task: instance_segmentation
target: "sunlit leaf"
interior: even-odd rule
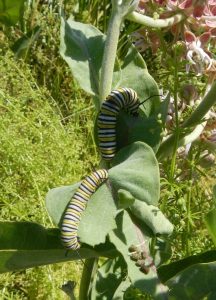
[[[129,215],[126,211],[124,211],[118,215],[117,220],[117,227],[114,231],[109,234],[110,240],[115,246],[117,250],[121,253],[127,265],[128,271],[128,276],[133,286],[141,290],[142,291],[147,292],[153,295],[157,294],[158,298],[156,299],[166,299],[166,287],[161,284],[158,278],[155,266],[151,257],[149,253],[149,236],[147,232],[143,233],[143,227],[141,231],[137,224],[133,223]],[[135,261],[130,258],[129,248],[131,245],[135,245],[144,253],[145,257],[146,263],[149,267],[148,271],[146,274],[140,270],[139,266],[135,266]]]
[[[212,263],[199,264],[193,265],[184,270],[165,283],[170,287],[169,295],[170,299],[180,300],[205,299],[210,294],[215,294],[216,292],[215,277],[216,279],[216,262],[210,262]]]
[[[214,261],[216,261],[216,251],[214,250],[206,252],[205,252],[201,254],[197,255],[190,256],[178,261],[170,263],[170,264],[160,266],[158,270],[158,272],[160,279],[164,282],[168,281],[169,279],[173,277],[178,273],[195,264],[202,263],[206,263]]]
[[[116,155],[113,160],[113,167],[109,171],[109,179],[113,188],[117,191],[121,189],[128,191],[135,198],[150,204],[156,205],[158,203],[160,186],[159,183],[159,171],[158,164],[153,151],[149,146],[141,142],[136,142],[120,150]]]
[[[87,207],[83,213],[78,229],[78,235],[82,243],[86,243],[93,246],[101,243],[105,242],[106,237],[107,233],[115,227],[115,217],[117,209],[116,205],[110,192],[106,184],[104,182],[96,191],[90,198],[88,202]],[[47,195],[46,200],[46,205],[49,213],[56,225],[61,226],[61,220],[63,216],[65,210],[68,204],[80,183],[76,183],[76,184],[69,186],[60,187],[50,190]]]
[[[63,17],[61,20],[61,30],[60,37],[61,41],[60,48],[60,53],[69,66],[75,79],[77,80],[83,90],[93,95],[98,95],[99,91],[99,71],[101,67],[104,45],[104,35],[95,27],[91,25],[78,22],[75,22],[71,16],[66,22]]]

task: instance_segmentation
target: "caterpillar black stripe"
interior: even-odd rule
[[[136,93],[133,89],[129,88],[119,88],[112,91],[103,103],[99,114],[97,124],[98,128],[98,132],[99,148],[102,156],[104,160],[111,160],[115,156],[116,150],[116,123],[119,112],[123,109],[132,115],[137,116],[138,110],[140,103]]]
[[[85,209],[88,201],[91,196],[96,190],[102,182],[103,183],[108,177],[108,173],[106,169],[102,169],[92,173],[92,174],[88,176],[83,180],[73,196],[66,210],[62,224],[61,231],[61,239],[63,244],[65,248],[75,250],[80,248],[80,245],[77,234],[78,228],[82,213]]]

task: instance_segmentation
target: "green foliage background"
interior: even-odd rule
[[[31,8],[29,6],[25,12],[26,24],[22,30],[26,33],[40,24],[40,34],[33,44],[28,44],[27,51],[22,52],[22,60],[15,60],[11,48],[16,40],[24,36],[21,30],[22,24],[7,28],[2,25],[0,36],[0,138],[1,142],[0,151],[0,221],[30,221],[37,222],[47,227],[54,227],[45,209],[45,196],[50,188],[63,185],[70,185],[80,180],[85,174],[89,173],[93,166],[98,164],[99,159],[97,151],[93,141],[93,132],[94,106],[88,95],[80,90],[76,82],[72,77],[69,69],[59,54],[59,37],[60,23],[57,6],[53,5],[50,10],[47,5],[38,5]],[[161,165],[162,175],[160,208],[175,226],[175,230],[171,242],[173,253],[172,260],[182,258],[186,255],[198,253],[213,248],[213,244],[209,237],[203,221],[204,215],[212,208],[211,187],[215,179],[214,174],[211,170],[207,172],[208,183],[204,174],[193,169],[193,156],[186,162],[178,162],[182,169],[178,170],[177,177],[181,175],[184,169],[195,172],[198,179],[195,186],[191,186],[190,175],[183,182],[175,183],[164,180],[169,172],[170,162],[166,161]],[[35,268],[13,273],[7,273],[0,276],[1,299],[65,299],[69,298],[59,289],[65,281],[74,280],[79,283],[82,261],[74,263],[66,263]],[[98,12],[102,9],[96,0],[95,8],[89,1],[82,1],[83,9],[75,12],[76,1],[65,1],[66,16],[73,11],[79,20],[96,25],[102,30],[106,28],[107,16],[103,23]],[[167,74],[158,76],[161,65],[154,59],[155,68],[152,67],[152,56],[147,54],[145,58],[148,66],[154,78],[168,80]],[[130,291],[133,299],[148,299],[136,291]],[[194,156],[199,154],[199,149],[194,149]],[[186,206],[190,197],[190,209]],[[194,190],[190,196],[189,186]],[[169,82],[173,81],[173,77],[169,75]],[[181,74],[181,81],[184,82],[184,75]],[[86,8],[90,5],[90,14]]]

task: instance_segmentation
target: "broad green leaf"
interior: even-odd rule
[[[68,64],[72,72],[73,76],[78,82],[82,89],[91,94],[98,97],[99,89],[99,71],[101,67],[104,45],[104,36],[98,29],[91,25],[77,22],[74,21],[72,15],[66,22],[62,17],[61,21],[60,46],[60,53],[63,58]]]
[[[10,272],[44,265],[75,260],[85,259],[94,257],[98,257],[104,254],[98,253],[91,249],[83,248],[79,250],[79,252],[75,251],[71,251],[66,255],[65,249],[59,249],[39,250],[41,249],[33,250],[0,250],[0,273]]]
[[[156,269],[154,265],[153,261],[149,253],[149,236],[147,232],[143,233],[146,230],[141,231],[137,224],[133,223],[129,215],[125,210],[118,215],[116,220],[117,224],[117,228],[109,234],[110,240],[115,246],[117,250],[121,253],[127,265],[128,271],[128,276],[130,281],[133,286],[145,292],[149,293],[158,297],[157,299],[165,299],[166,289],[160,282],[157,275]],[[149,271],[148,274],[144,274],[130,257],[129,248],[132,245],[136,245],[140,250],[140,251],[144,252],[146,263],[149,267]]]
[[[53,249],[57,248],[63,249],[63,248],[60,242],[59,233],[59,229],[46,229],[42,226],[36,223],[26,222],[0,222],[0,250],[11,249],[33,250],[40,249],[40,250],[45,249]]]
[[[77,260],[82,258],[96,257],[100,255],[94,250],[88,249],[80,249],[79,252],[70,250],[66,256],[66,251],[62,246],[59,237],[59,229],[46,229],[39,224],[27,222],[0,222],[0,273],[19,270],[36,266],[72,260]]]
[[[148,204],[142,201],[136,199],[130,208],[131,213],[146,224],[152,231],[155,235],[160,234],[164,235],[168,235],[172,233],[173,229],[173,226],[160,210],[158,207],[152,205],[148,205]]]
[[[216,247],[216,208],[215,208],[209,212],[208,213],[205,217],[205,223],[209,233],[210,234],[215,245]]]
[[[130,192],[133,197],[149,204],[157,205],[159,197],[159,169],[158,164],[153,151],[149,146],[141,142],[136,142],[120,150],[115,156],[112,163],[113,167],[108,171],[109,175],[109,179],[113,188],[117,191],[120,189]]]
[[[124,147],[134,142],[139,141],[144,142],[153,148],[154,152],[158,152],[157,151],[160,145],[162,128],[162,123],[159,123],[157,117],[153,116],[147,118],[144,116],[133,117],[124,112],[121,112],[117,120],[116,130],[117,142],[117,151]]]
[[[107,233],[115,227],[115,217],[117,209],[115,203],[111,194],[106,184],[104,182],[96,191],[90,198],[88,202],[86,210],[83,213],[78,229],[78,235],[82,243],[88,244],[92,246],[105,242],[106,237]],[[80,183],[78,183],[71,186],[58,187],[49,191],[46,198],[46,205],[49,213],[51,217],[56,225],[61,226],[61,219],[66,208],[73,195],[78,187]]]
[[[26,0],[0,0],[0,23],[2,23],[8,26],[15,25],[18,21],[23,15],[24,9],[24,4]]]
[[[162,282],[166,282],[167,281],[178,273],[191,266],[200,263],[206,263],[214,261],[216,261],[216,252],[215,250],[211,250],[213,251],[210,251],[197,255],[190,256],[184,259],[165,265],[160,266],[158,269],[158,273],[160,278]]]
[[[216,262],[210,262],[212,263],[198,264],[191,266],[179,273],[168,281],[166,282],[170,289],[169,294],[169,299],[182,300],[182,299],[187,300],[199,300],[203,299],[212,293],[216,293],[216,286],[215,282],[216,274]]]
[[[12,47],[11,47],[13,52],[14,52],[16,57],[19,58],[25,58],[28,54],[29,51],[31,47],[35,41],[39,36],[41,28],[39,27],[41,26],[37,26],[32,30],[30,31],[25,35],[16,41]]]
[[[115,218],[117,209],[114,201],[109,189],[106,184],[103,184],[92,196],[88,204],[87,208],[84,212],[80,223],[78,231],[78,235],[80,238],[81,242],[94,246],[105,242],[106,236],[112,229],[116,227]]]
[[[128,87],[132,88],[137,92],[140,102],[144,101],[146,99],[150,96],[155,95],[159,95],[158,87],[153,77],[149,74],[145,63],[142,57],[135,47],[135,46],[131,45],[131,46],[128,50],[128,52],[124,58],[124,62],[120,63],[119,69],[114,74],[114,82],[113,87]],[[154,113],[160,104],[159,97],[155,96],[147,101],[144,105],[140,106],[145,113],[147,117],[148,116]]]
[[[94,280],[91,295],[91,299],[94,300],[100,300],[113,299],[113,296],[116,290],[125,276],[126,275],[124,271],[124,268],[126,271],[126,266],[124,261],[121,257],[117,257],[115,258],[106,260],[103,264],[98,270]]]
[[[122,189],[119,189],[118,192],[118,208],[121,209],[125,209],[132,205],[133,204],[135,200],[133,196],[132,197],[131,193]]]
[[[68,186],[63,186],[51,189],[47,194],[46,197],[46,207],[48,211],[48,212],[52,219],[55,225],[59,226],[60,227],[61,226],[62,218],[64,212],[70,200],[75,192],[79,186],[81,182]]]

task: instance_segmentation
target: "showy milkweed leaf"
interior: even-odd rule
[[[153,261],[149,253],[149,237],[148,232],[142,229],[136,224],[132,221],[127,211],[123,211],[118,215],[116,220],[117,224],[117,228],[110,232],[109,235],[110,241],[114,244],[116,248],[122,255],[127,265],[127,273],[132,285],[142,291],[155,295],[157,294],[157,299],[166,299],[166,294],[167,290],[165,286],[162,285],[157,275],[156,269],[154,265]],[[149,270],[146,274],[140,270],[139,266],[135,266],[135,261],[130,258],[129,248],[131,245],[135,245],[144,253],[146,262],[145,264],[149,266]]]
[[[211,250],[203,253],[202,254],[194,255],[187,257],[178,261],[173,262],[169,264],[163,265],[158,268],[158,272],[159,276],[163,283],[167,281],[173,277],[178,273],[181,272],[191,266],[200,263],[206,263],[214,261],[216,261],[216,252],[215,250]]]
[[[142,201],[136,199],[132,205],[131,204],[130,210],[134,215],[142,221],[151,229],[154,234],[168,235],[171,234],[173,230],[173,226],[160,210],[158,207],[152,205],[148,205],[148,204]]]
[[[153,151],[149,146],[141,142],[136,142],[120,150],[115,156],[112,162],[113,166],[108,172],[109,174],[109,179],[113,188],[117,191],[121,189],[125,190],[131,193],[133,197],[140,200],[153,205],[157,205],[159,197],[160,186],[159,181],[159,169],[158,164]]]
[[[216,293],[216,287],[215,283],[216,273],[216,262],[210,262],[212,263],[199,264],[193,265],[184,270],[165,283],[170,287],[169,295],[170,299],[180,300],[205,299],[208,295]]]
[[[108,188],[104,182],[90,198],[87,205],[86,209],[83,213],[81,219],[78,229],[78,235],[82,243],[88,244],[92,246],[105,242],[106,237],[107,233],[115,227],[116,205]],[[49,191],[46,197],[46,205],[49,213],[53,220],[56,225],[61,226],[61,220],[63,216],[65,210],[68,204],[80,183],[77,183],[73,185],[55,188]]]
[[[91,249],[80,249],[79,252],[73,251],[68,252],[66,257],[66,251],[61,244],[59,236],[59,229],[47,229],[40,225],[35,223],[25,222],[0,222],[0,273],[20,270],[37,266],[60,262],[72,260],[77,260],[81,258],[85,258],[96,257],[103,254]]]
[[[78,22],[75,22],[71,16],[66,22],[63,17],[61,20],[61,29],[60,38],[61,42],[60,47],[60,53],[64,59],[68,64],[71,70],[74,77],[85,91],[95,96],[99,95],[99,71],[101,67],[104,45],[104,35],[95,27],[91,25]]]

